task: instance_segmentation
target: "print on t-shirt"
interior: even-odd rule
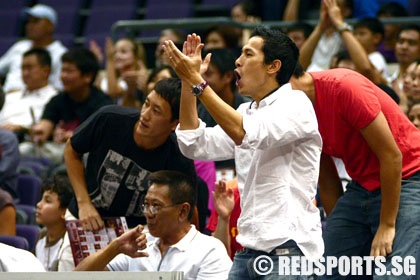
[[[100,194],[91,200],[95,207],[105,209],[115,213],[115,211],[120,212],[121,215],[130,216],[144,216],[141,210],[141,206],[148,188],[147,181],[147,177],[151,172],[142,168],[130,159],[112,150],[109,150],[98,172],[98,182],[100,182]]]

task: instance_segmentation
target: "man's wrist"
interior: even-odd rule
[[[342,24],[337,27],[337,31],[341,34],[346,31],[348,31],[352,32],[352,28],[351,25],[347,24],[349,23],[343,22]]]

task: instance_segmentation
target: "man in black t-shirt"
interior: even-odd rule
[[[62,163],[64,146],[67,140],[73,133],[76,127],[102,106],[109,105],[113,103],[111,98],[100,90],[93,86],[99,67],[99,64],[94,54],[86,48],[81,47],[70,50],[62,55],[62,61],[61,78],[64,90],[51,98],[45,107],[40,120],[32,129],[34,141],[41,145],[34,147],[33,143],[24,143],[20,145],[21,154],[29,156],[36,155],[50,158],[57,164]]]
[[[125,216],[130,228],[146,221],[140,207],[147,190],[147,176],[152,172],[162,170],[175,170],[196,177],[193,161],[184,157],[179,150],[174,131],[178,123],[181,86],[179,79],[166,79],[157,83],[154,90],[146,97],[141,113],[134,109],[115,105],[102,108],[77,128],[74,134],[67,143],[65,150],[65,160],[68,174],[75,192],[76,198],[69,207],[70,212],[81,220],[83,227],[88,230],[95,230],[103,227],[102,217],[119,216]],[[83,164],[82,155],[89,153],[85,170]]]

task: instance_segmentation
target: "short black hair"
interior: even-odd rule
[[[148,84],[154,80],[158,73],[159,73],[163,70],[167,69],[170,73],[171,77],[177,78],[178,77],[176,73],[170,65],[163,64],[165,65],[161,65],[154,68],[153,69],[148,77],[147,84]]]
[[[370,30],[373,34],[380,34],[383,39],[385,35],[385,31],[383,23],[377,18],[369,17],[368,18],[364,18],[359,20],[354,24],[353,28],[354,30],[358,28],[366,28]]]
[[[404,17],[408,16],[408,12],[406,8],[402,5],[396,2],[389,2],[379,7],[377,14],[378,17],[383,16],[400,17]]]
[[[293,31],[302,31],[304,35],[305,39],[307,39],[313,31],[314,27],[310,24],[302,21],[297,21],[299,22],[296,22],[287,27],[285,32],[286,34]]]
[[[212,54],[210,64],[214,65],[222,75],[226,74],[227,73],[232,72],[232,75],[236,67],[235,65],[235,61],[236,59],[232,50],[224,48],[219,48],[215,49],[212,49],[207,52]],[[236,83],[235,79],[232,79],[231,86],[232,91],[234,91],[236,87]],[[206,54],[205,52],[204,57]]]
[[[70,202],[73,197],[73,190],[70,182],[67,176],[65,175],[55,175],[53,176],[48,178],[43,181],[41,188],[41,196],[45,191],[50,191],[55,193],[59,196],[58,197],[60,204],[60,208],[66,208],[68,207]]]
[[[37,58],[39,63],[43,66],[47,66],[51,67],[52,63],[51,61],[51,57],[48,51],[42,48],[32,48],[25,52],[24,51],[23,57],[26,57],[31,55],[35,55]]]
[[[93,84],[96,78],[97,73],[100,67],[97,59],[93,52],[88,49],[84,47],[77,47],[70,50],[63,54],[61,59],[63,63],[74,63],[81,73],[84,75],[92,74],[91,86]]]
[[[178,78],[167,78],[161,80],[157,82],[154,89],[157,94],[168,102],[171,108],[171,113],[172,117],[171,120],[178,120],[179,118],[180,99],[181,95],[181,80]]]
[[[401,32],[409,30],[413,30],[419,33],[420,35],[420,25],[416,24],[405,24],[401,26],[401,28],[398,33],[398,39],[399,37],[401,33]]]
[[[169,192],[168,194],[172,204],[180,204],[186,202],[190,204],[190,211],[188,214],[188,221],[192,218],[196,202],[196,188],[191,177],[179,171],[165,170],[155,172],[151,173],[148,178],[149,186],[153,184],[163,185],[167,185]]]
[[[236,31],[235,33],[235,28],[229,25],[223,24],[224,25],[219,25],[210,27],[209,29],[204,32],[204,38],[207,38],[210,33],[214,32],[220,35],[223,39],[225,43],[227,48],[232,49],[237,49],[239,45],[239,35]]]
[[[293,41],[285,34],[278,30],[272,29],[265,26],[258,26],[252,31],[251,37],[258,36],[264,39],[264,44],[262,49],[264,54],[264,63],[268,64],[272,63],[276,59],[280,60],[282,64],[280,70],[277,74],[276,78],[279,84],[282,85],[288,82],[294,72],[297,63],[299,58],[299,50]]]

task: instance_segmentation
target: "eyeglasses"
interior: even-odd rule
[[[141,210],[144,214],[145,213],[148,211],[151,213],[149,214],[155,215],[159,213],[162,209],[167,208],[173,207],[183,203],[178,203],[166,206],[152,205],[150,205],[146,203],[141,205]]]

